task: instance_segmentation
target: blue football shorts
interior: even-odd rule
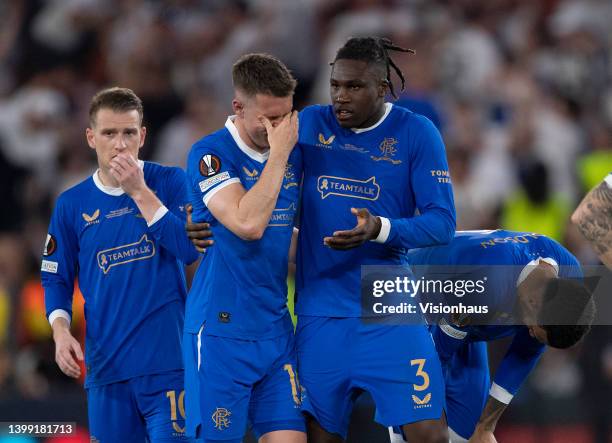
[[[253,341],[206,335],[201,330],[199,334],[190,334],[183,343],[190,348],[185,351],[188,435],[196,436],[206,441],[241,441],[249,425],[257,438],[269,432],[282,430],[305,431],[305,424],[301,412],[301,388],[297,373],[294,335],[290,334],[271,339]]]
[[[304,389],[302,412],[309,414],[326,430],[346,438],[350,417],[354,402],[363,391],[369,392],[376,405],[375,420],[385,426],[402,425],[424,420],[440,418],[444,407],[444,391],[442,371],[432,338],[425,325],[378,325],[366,324],[359,318],[336,318],[300,316],[296,331],[300,380]]]
[[[159,443],[163,442],[190,441],[185,435],[185,414],[183,385],[184,381],[183,370],[130,378],[128,380],[87,388],[87,395],[89,418],[89,429],[92,441],[103,443],[112,443],[122,441]]]
[[[443,368],[446,390],[447,420],[452,442],[468,441],[474,431],[487,400],[490,382],[486,342],[465,342],[453,356],[447,365]],[[406,441],[400,427],[396,426],[390,429],[391,443]]]

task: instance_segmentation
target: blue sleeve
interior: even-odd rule
[[[65,198],[60,195],[53,212],[42,258],[41,271],[41,280],[44,292],[46,316],[58,308],[68,312],[72,317],[72,302],[74,287],[74,283],[78,266],[78,254],[79,248],[78,239],[72,224],[73,217],[70,216],[70,209]]]
[[[186,213],[184,208],[188,201],[187,194],[187,183],[186,176],[183,170],[178,168],[170,168],[164,183],[164,192],[167,201],[165,202],[168,212],[160,219],[148,228],[149,231],[158,243],[174,256],[186,264],[190,264],[197,260],[199,255],[197,251],[187,236],[185,229]]]
[[[505,356],[495,374],[494,383],[503,388],[511,394],[515,395],[524,381],[535,366],[545,350],[546,346],[530,336],[527,327],[520,327],[519,331],[515,336]]]
[[[411,191],[420,215],[408,218],[392,219],[388,238],[385,243],[391,246],[410,249],[449,243],[453,238],[456,226],[456,218],[452,188],[446,157],[445,148],[440,133],[430,121],[423,117],[417,117],[422,124],[409,133],[412,139],[411,148],[413,154],[410,165]]]

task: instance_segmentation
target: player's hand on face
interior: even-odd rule
[[[55,357],[56,362],[63,373],[74,378],[78,378],[81,374],[81,370],[77,360],[83,361],[83,353],[79,342],[66,330],[54,335],[55,345],[56,346]]]
[[[188,236],[198,252],[204,253],[208,247],[212,246],[214,242],[210,237],[212,237],[212,232],[208,223],[194,223],[192,220],[192,216],[193,208],[191,204],[186,205],[187,219],[185,227]]]
[[[298,111],[292,111],[284,116],[280,122],[275,127],[270,120],[263,116],[261,117],[261,121],[266,128],[268,140],[271,152],[283,152],[288,156],[297,142],[298,138],[298,127],[299,129],[298,115]]]
[[[137,160],[128,153],[122,152],[110,160],[110,173],[118,182],[121,187],[128,195],[132,196],[136,193],[146,188],[143,171],[139,166]]]
[[[368,241],[376,238],[380,232],[381,226],[381,222],[379,218],[373,215],[365,208],[356,209],[351,207],[351,213],[357,217],[357,225],[352,230],[338,231],[334,232],[332,236],[324,238],[324,244],[333,249],[340,250],[348,250],[359,246]]]

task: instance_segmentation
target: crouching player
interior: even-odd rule
[[[495,442],[494,431],[499,418],[543,353],[547,346],[563,349],[573,346],[588,332],[594,319],[595,307],[591,294],[581,281],[582,271],[576,258],[562,246],[550,238],[537,234],[499,230],[458,232],[452,242],[445,246],[426,248],[410,251],[409,258],[410,265],[458,266],[457,271],[471,269],[474,280],[486,278],[485,290],[478,303],[487,307],[488,313],[483,317],[465,315],[442,317],[431,329],[445,373],[447,416],[452,442],[471,442],[488,443]],[[512,343],[490,384],[486,342],[513,335]],[[477,298],[463,297],[461,302],[472,305]],[[462,272],[461,280],[470,279],[470,273]],[[425,266],[425,278],[431,275]],[[392,434],[392,441],[397,440],[397,434]]]

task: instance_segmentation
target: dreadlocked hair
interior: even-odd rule
[[[348,40],[343,47],[338,50],[334,62],[340,59],[347,59],[364,61],[368,63],[377,64],[384,67],[386,72],[386,80],[388,83],[390,91],[394,98],[397,98],[391,79],[391,67],[401,81],[401,91],[404,91],[405,79],[402,72],[389,55],[389,51],[395,51],[415,54],[414,50],[401,47],[396,45],[388,38],[363,37],[355,37]]]

